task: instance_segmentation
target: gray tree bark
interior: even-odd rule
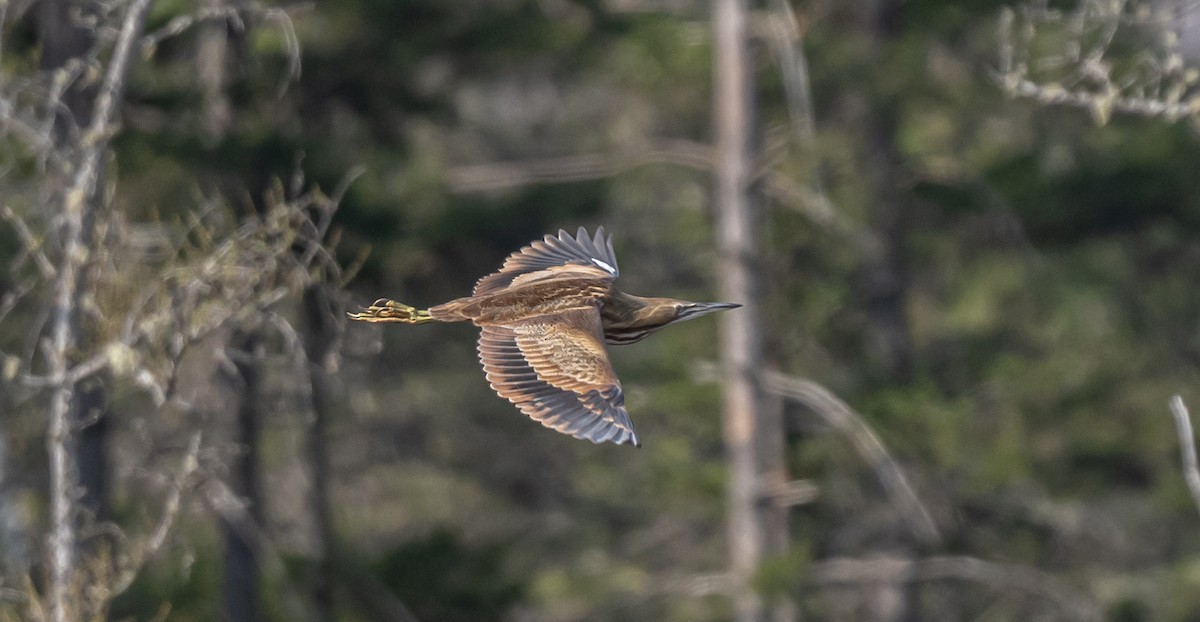
[[[869,111],[864,127],[867,140],[867,165],[874,173],[875,209],[871,216],[869,239],[864,245],[864,259],[862,289],[868,317],[867,331],[869,352],[885,375],[899,382],[908,382],[912,379],[914,355],[910,329],[906,311],[908,284],[905,256],[905,244],[908,236],[910,203],[903,181],[903,159],[896,141],[897,120],[893,111],[877,107]],[[902,31],[902,4],[897,0],[873,0],[867,3],[867,25],[873,41],[873,53],[882,63],[886,45],[896,39]]]
[[[38,7],[37,20],[38,35],[42,50],[40,65],[41,70],[51,71],[61,68],[71,60],[84,57],[95,45],[95,30],[80,23],[89,17],[94,16],[97,8],[96,3],[76,0],[43,0]],[[95,84],[88,88],[77,81],[67,88],[63,95],[62,109],[68,114],[56,116],[54,128],[56,140],[61,143],[72,139],[72,133],[85,127],[91,122]]]
[[[242,502],[244,511],[221,515],[220,520],[224,549],[223,595],[222,614],[226,622],[256,622],[260,616],[259,572],[260,564],[260,530],[262,523],[262,500],[258,461],[262,363],[264,348],[261,337],[257,332],[237,330],[231,338],[228,353],[234,364],[235,370],[225,370],[225,382],[230,392],[239,395],[233,439],[239,451],[230,462],[227,484],[231,492]]]
[[[68,406],[67,420],[78,432],[68,450],[72,452],[79,490],[77,521],[102,520],[106,517],[107,443],[106,391],[101,379],[93,378],[74,390]],[[96,44],[94,29],[81,25],[82,21],[95,12],[95,4],[65,0],[47,0],[39,6],[38,19],[39,38],[43,51],[39,67],[44,71],[57,71],[74,60],[83,58]],[[69,153],[77,151],[80,129],[91,125],[97,86],[78,80],[68,86],[63,94],[59,113],[54,117],[53,134],[57,149]],[[82,246],[93,248],[97,204],[89,197],[82,206],[80,233]],[[90,332],[79,309],[73,306],[66,321],[71,335],[68,340],[72,349],[80,349]],[[76,291],[87,291],[91,277],[84,266],[78,273]],[[56,181],[65,188],[70,171],[61,171],[62,177]]]
[[[794,606],[780,601],[769,609],[753,588],[750,582],[766,557],[786,552],[788,545],[787,509],[782,505],[770,503],[764,492],[769,482],[782,481],[784,449],[780,405],[766,394],[758,381],[765,348],[761,314],[760,217],[752,197],[755,134],[753,113],[754,81],[748,57],[747,8],[745,0],[715,0],[713,7],[715,142],[715,193],[721,298],[743,304],[743,308],[721,316],[720,344],[723,373],[723,432],[729,465],[728,494],[728,541],[737,622],[758,622],[769,618],[781,622],[795,618]]]
[[[55,129],[68,162],[55,182],[62,189],[53,194],[61,210],[61,256],[52,287],[53,308],[46,351],[47,368],[53,387],[48,413],[46,446],[49,460],[50,500],[50,533],[48,539],[48,564],[47,607],[50,620],[61,622],[91,614],[81,609],[76,520],[78,516],[78,467],[75,446],[79,418],[92,411],[86,391],[82,400],[71,372],[74,354],[85,340],[81,335],[79,308],[81,286],[87,283],[86,271],[94,242],[89,233],[95,194],[101,176],[102,159],[119,124],[118,115],[135,40],[141,33],[150,0],[133,0],[121,18],[118,35],[94,93],[76,90],[77,101],[64,102],[88,113],[86,119],[70,118],[59,119]],[[39,26],[44,42],[53,42],[42,61],[53,67],[67,62],[94,46],[90,33],[79,33],[78,14],[93,10],[94,3],[56,3],[41,7]]]
[[[867,331],[869,350],[883,374],[894,382],[909,383],[913,377],[915,356],[907,310],[909,283],[906,262],[906,246],[909,235],[912,204],[906,184],[903,156],[897,141],[897,112],[892,108],[876,105],[869,110],[864,125],[868,151],[866,162],[873,173],[875,208],[870,217],[870,242],[864,254],[864,291],[868,320]],[[900,622],[920,619],[919,598],[914,583],[882,582],[870,590],[867,603],[870,619],[879,622]],[[870,0],[866,5],[866,27],[872,39],[871,55],[878,61],[875,66],[883,67],[890,52],[887,48],[898,39],[903,29],[903,6],[901,0]],[[901,540],[895,544],[894,554],[901,557],[914,556],[916,542]]]
[[[312,419],[306,441],[312,488],[310,494],[310,509],[313,519],[316,554],[311,584],[311,591],[317,620],[332,620],[334,604],[333,595],[334,569],[333,534],[328,487],[330,468],[327,444],[327,430],[332,401],[329,370],[332,357],[336,355],[337,331],[332,300],[326,285],[318,283],[307,287],[304,296],[306,323],[305,343],[311,391]]]
[[[216,143],[224,138],[232,121],[232,109],[227,90],[229,78],[228,64],[230,55],[229,26],[225,20],[213,20],[200,26],[196,52],[197,78],[202,91],[201,126],[208,143]],[[227,0],[204,0],[204,8],[209,9],[218,9]]]

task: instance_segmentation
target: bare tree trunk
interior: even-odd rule
[[[77,431],[75,447],[76,462],[79,471],[80,509],[85,515],[80,517],[81,524],[102,522],[109,518],[108,493],[109,461],[108,457],[109,417],[107,410],[107,391],[104,383],[99,377],[88,380],[78,386],[72,401],[70,420]]]
[[[873,173],[875,208],[870,217],[870,243],[865,250],[864,281],[870,351],[883,374],[894,382],[907,383],[913,379],[915,354],[907,313],[908,279],[905,250],[910,228],[911,199],[905,181],[903,156],[897,142],[897,116],[895,110],[875,104],[869,111],[864,126],[868,151],[867,164]],[[920,619],[918,585],[898,580],[893,582],[881,582],[868,592],[869,619],[879,622],[897,622]],[[903,8],[901,0],[868,0],[866,17],[876,67],[885,67],[890,50],[886,48],[897,40],[903,29]],[[913,542],[901,536],[892,553],[904,559],[916,555]]]
[[[758,380],[763,357],[760,299],[759,218],[751,198],[752,167],[755,136],[753,114],[754,82],[748,58],[747,9],[745,0],[714,0],[714,59],[717,237],[720,256],[719,274],[722,299],[743,303],[743,309],[722,316],[720,342],[724,379],[723,433],[729,462],[728,533],[737,622],[756,622],[767,619],[767,609],[750,582],[766,556],[785,552],[788,545],[787,512],[783,506],[763,502],[767,480],[783,477],[783,436],[779,404],[767,397]],[[782,622],[795,617],[794,608],[785,602],[773,608],[771,619]]]
[[[89,262],[91,209],[101,173],[102,158],[117,127],[117,118],[134,41],[141,32],[149,0],[135,0],[127,7],[113,50],[95,96],[73,87],[67,91],[65,104],[75,117],[56,122],[56,139],[69,149],[71,165],[55,183],[61,183],[61,230],[62,255],[53,287],[53,309],[46,353],[48,372],[54,384],[48,415],[47,449],[50,475],[50,513],[48,601],[50,620],[61,622],[85,615],[80,609],[76,532],[78,467],[73,452],[78,418],[92,411],[88,392],[80,393],[70,373],[73,353],[82,342],[78,306],[81,286],[87,283],[85,272]],[[79,20],[94,8],[90,3],[46,2],[40,15],[39,29],[47,48],[42,61],[51,69],[89,51],[96,41]]]
[[[24,576],[28,573],[32,556],[26,531],[25,520],[20,509],[16,487],[12,482],[11,467],[7,432],[0,427],[0,572],[8,576]],[[4,406],[3,400],[4,396],[0,394],[0,406]]]
[[[326,433],[332,401],[329,370],[337,350],[338,333],[334,318],[335,311],[326,285],[318,283],[307,288],[304,297],[306,316],[306,346],[313,415],[306,442],[312,484],[310,503],[314,524],[316,556],[311,586],[317,620],[333,620],[333,583],[334,579],[333,556],[333,532],[330,511],[328,485],[330,470]]]
[[[224,543],[223,618],[228,622],[253,622],[259,619],[259,582],[260,532],[262,521],[261,489],[258,468],[259,429],[261,398],[261,368],[265,348],[258,332],[237,330],[231,339],[228,351],[236,369],[236,377],[226,377],[226,385],[240,396],[234,427],[234,441],[239,453],[231,460],[228,487],[243,505],[244,511],[222,515],[220,519]]]
[[[201,127],[208,142],[215,143],[224,138],[232,119],[232,110],[227,91],[229,47],[228,24],[223,20],[214,20],[201,25],[196,52],[197,77],[202,90]],[[218,9],[226,0],[204,0],[205,9]]]
[[[258,332],[235,331],[229,346],[230,357],[234,360],[237,374],[229,383],[238,395],[238,409],[233,428],[233,443],[240,450],[230,467],[229,489],[243,504],[243,511],[222,515],[221,524],[224,543],[223,616],[227,622],[252,622],[260,618],[260,558],[262,511],[262,499],[258,462],[263,346]],[[206,141],[212,145],[221,141],[228,131],[232,116],[227,90],[230,49],[229,26],[225,20],[212,20],[200,26],[195,57],[198,83],[201,89],[201,127]],[[226,0],[203,0],[204,9],[218,9]]]
[[[904,246],[907,239],[911,206],[904,186],[902,157],[896,141],[896,121],[894,112],[876,107],[869,111],[865,126],[868,153],[867,164],[874,172],[875,204],[868,241],[864,245],[863,290],[868,318],[868,347],[877,365],[888,377],[900,382],[910,382],[913,371],[913,348],[906,310],[908,284]],[[902,29],[902,6],[898,0],[871,0],[867,17],[874,47],[873,53],[882,63],[885,53],[884,46],[897,38]]]
[[[97,6],[93,3],[68,0],[43,0],[38,8],[38,35],[42,48],[40,68],[47,71],[59,70],[70,61],[84,57],[95,44],[95,29],[83,23],[94,16]],[[85,88],[78,81],[69,86],[63,94],[62,108],[68,114],[55,116],[55,138],[60,143],[71,140],[73,131],[87,126],[91,120],[95,87]]]
[[[72,429],[78,420],[78,394],[64,379],[56,389],[52,398],[47,443],[50,466],[51,510],[51,531],[48,542],[50,571],[48,593],[51,619],[59,622],[79,615],[72,605],[78,602],[76,587],[76,493],[78,470]],[[38,28],[43,51],[40,69],[47,71],[57,70],[72,60],[84,56],[94,44],[94,31],[78,24],[82,15],[72,16],[72,6],[68,0],[48,0],[39,7]],[[64,252],[56,285],[49,365],[55,375],[65,375],[70,364],[69,352],[77,347],[79,340],[78,314],[74,302],[80,283],[81,260]],[[67,113],[55,116],[54,135],[57,149],[72,149],[77,128],[91,124],[92,101],[77,82],[63,93],[62,107]],[[63,197],[63,249],[78,248],[85,245],[87,212],[91,205],[90,197],[75,210],[69,209]],[[62,171],[54,183],[65,187],[70,171]],[[83,9],[77,4],[75,9],[77,13]]]
[[[864,245],[861,289],[868,317],[867,332],[869,353],[885,376],[897,382],[907,383],[912,379],[914,358],[906,307],[908,284],[904,248],[907,237],[909,205],[900,182],[900,157],[895,141],[895,121],[884,111],[873,111],[865,126],[872,154],[868,162],[876,175],[875,208],[867,241]]]

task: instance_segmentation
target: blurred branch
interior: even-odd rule
[[[941,535],[929,512],[916,494],[903,471],[864,419],[828,390],[811,380],[789,376],[778,371],[763,371],[762,378],[765,389],[780,396],[803,404],[825,420],[829,425],[846,435],[858,451],[873,468],[891,499],[914,534],[925,542],[935,543],[941,541]]]
[[[9,222],[21,242],[26,252],[34,261],[42,278],[49,281],[54,278],[56,271],[52,263],[42,248],[42,243],[33,234],[24,220],[19,216],[5,203],[0,203],[0,217]]]
[[[126,79],[131,62],[131,52],[134,39],[140,32],[151,0],[133,0],[127,11],[102,84],[96,99],[92,122],[82,137],[81,146],[82,150],[78,169],[70,189],[66,195],[68,204],[75,202],[80,206],[93,195],[96,182],[100,157],[106,151],[109,141],[116,132],[119,122],[117,117]]]
[[[178,35],[199,24],[215,21],[226,21],[238,30],[245,30],[245,17],[256,17],[276,24],[282,33],[287,50],[288,69],[276,95],[281,96],[288,84],[298,79],[301,69],[301,58],[299,42],[289,11],[297,11],[309,8],[311,4],[291,6],[288,10],[256,4],[239,3],[229,6],[208,6],[188,14],[179,15],[170,20],[166,25],[142,37],[139,43],[140,52],[146,56],[152,55],[162,41]]]
[[[915,559],[882,557],[862,559],[836,558],[815,563],[811,571],[812,581],[823,585],[850,584],[890,584],[953,580],[981,583],[994,590],[1013,590],[1041,597],[1054,603],[1073,619],[1098,620],[1101,613],[1095,603],[1049,574],[1028,566],[994,562],[967,556],[935,556]]]
[[[838,211],[830,199],[818,188],[814,188],[798,182],[789,175],[772,170],[766,172],[764,176],[763,192],[778,202],[794,209],[813,222],[843,236],[853,236],[857,233],[858,227]]]
[[[661,580],[662,592],[680,594],[692,597],[723,596],[730,596],[733,591],[733,579],[728,572],[722,573],[699,574],[673,577],[665,577]]]
[[[1196,444],[1189,413],[1180,395],[1174,395],[1170,401],[1170,408],[1175,421],[1177,433],[1179,438],[1183,470],[1187,485],[1196,506],[1200,510],[1200,462],[1198,464]]]
[[[706,172],[711,170],[713,163],[711,146],[687,140],[660,140],[652,143],[648,148],[608,154],[589,154],[453,167],[448,170],[446,176],[451,191],[462,193],[500,190],[539,184],[566,183],[611,177],[619,173],[648,164],[672,164]]]
[[[1096,620],[1100,612],[1092,600],[1050,574],[1029,566],[991,561],[968,556],[935,556],[920,558],[878,556],[866,558],[837,557],[814,562],[804,570],[803,583],[827,587],[839,585],[893,585],[945,581],[964,581],[982,584],[992,590],[1021,592],[1050,601],[1071,619]],[[732,588],[732,579],[728,573],[715,573],[661,578],[661,592],[697,597],[728,595]]]
[[[338,574],[342,579],[339,585],[354,596],[350,599],[359,609],[369,612],[372,618],[396,622],[418,622],[405,604],[391,592],[391,588],[381,582],[371,573],[360,567],[351,555],[335,554],[333,561]],[[223,481],[213,477],[206,487],[206,499],[210,508],[246,538],[257,543],[259,550],[274,568],[284,568],[286,562],[267,532],[254,520],[245,500],[241,498]]]
[[[1179,35],[1172,26],[1180,17],[1175,4],[1128,1],[1088,0],[1073,4],[1070,10],[1051,9],[1044,0],[1025,3],[1002,11],[999,25],[1000,67],[991,77],[1010,97],[1031,99],[1045,105],[1064,105],[1088,110],[1098,124],[1106,123],[1114,111],[1174,121],[1185,117],[1200,123],[1200,71],[1186,65],[1179,49]],[[1120,62],[1109,56],[1110,49],[1117,48],[1118,35],[1136,38],[1137,51],[1132,53],[1133,62]]]
[[[46,376],[24,375],[21,380],[26,386],[35,387],[53,387],[76,384],[90,376],[99,372],[105,368],[108,362],[107,354],[102,353],[70,367],[61,373]]]
[[[763,492],[764,496],[779,505],[788,507],[802,505],[810,503],[818,498],[820,493],[819,488],[812,482],[805,480],[793,480],[780,482],[772,486],[768,486]]]
[[[770,41],[779,59],[787,106],[792,128],[798,138],[810,153],[816,153],[815,137],[816,133],[807,60],[803,48],[803,35],[791,4],[786,0],[776,0],[777,10],[768,23]]]
[[[0,297],[0,323],[2,323],[7,316],[16,306],[34,287],[36,283],[36,279],[31,277],[24,280],[9,287]],[[8,380],[15,375],[15,371],[10,375],[6,369],[5,373],[0,375],[4,380]],[[12,360],[19,361],[15,356]]]
[[[48,132],[39,129],[31,122],[23,117],[16,109],[15,104],[6,97],[0,97],[0,127],[10,130],[35,153],[49,155],[54,152],[54,144]]]
[[[1105,124],[1112,112],[1130,113],[1148,117],[1162,117],[1169,121],[1200,115],[1200,95],[1184,101],[1166,101],[1147,97],[1131,96],[1122,97],[1112,92],[1099,93],[1084,89],[1067,89],[1058,84],[1039,84],[1027,78],[1001,75],[997,80],[1010,97],[1033,99],[1039,103],[1050,105],[1063,105],[1088,110],[1100,124]]]
[[[245,24],[243,18],[244,13],[260,9],[260,7],[247,7],[240,5],[225,5],[221,6],[208,6],[188,14],[178,15],[173,18],[164,26],[143,36],[139,42],[139,52],[148,57],[153,54],[162,41],[179,35],[191,28],[205,22],[214,21],[226,22],[238,30],[245,30]]]
[[[761,20],[762,34],[776,56],[782,80],[790,127],[795,142],[802,150],[802,160],[807,166],[807,184],[768,165],[762,172],[763,192],[777,202],[796,210],[814,223],[844,236],[853,236],[859,229],[838,211],[829,196],[822,177],[820,151],[817,141],[817,132],[808,63],[804,50],[803,30],[789,0],[776,0],[776,10],[768,12]]]
[[[191,437],[177,473],[171,478],[170,485],[161,515],[154,531],[146,542],[129,559],[117,577],[111,589],[110,598],[121,594],[130,586],[145,563],[161,549],[179,513],[182,492],[187,482],[196,471],[199,465],[198,457],[201,444],[201,434],[197,431]]]
[[[378,579],[375,574],[360,567],[350,555],[335,554],[333,560],[340,580],[339,585],[353,596],[350,600],[359,609],[369,614],[370,619],[377,619],[389,622],[417,622],[417,618],[405,604],[392,592],[390,587]]]
[[[660,15],[665,15],[680,19],[702,19],[706,14],[707,4],[702,0],[605,0],[604,4],[605,10],[614,13],[650,13]]]
[[[177,364],[188,347],[219,330],[262,313],[272,305],[325,277],[337,278],[341,273],[335,259],[321,243],[338,203],[314,191],[286,202],[278,186],[266,199],[270,207],[264,214],[250,218],[234,229],[206,222],[207,217],[219,222],[234,216],[211,209],[194,216],[185,236],[201,239],[198,259],[189,259],[187,249],[180,247],[162,271],[135,300],[123,320],[119,337],[104,347],[101,355],[115,373],[132,378],[160,404],[174,398]]]

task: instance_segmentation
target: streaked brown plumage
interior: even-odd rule
[[[471,295],[423,311],[385,298],[349,317],[360,321],[413,323],[470,321],[482,328],[477,350],[491,388],[531,418],[562,433],[593,441],[640,445],[625,407],[621,386],[604,345],[633,343],[670,324],[741,305],[729,303],[696,303],[666,298],[646,298],[623,293],[612,285],[619,273],[611,239],[600,227],[593,238],[581,227],[574,238],[561,229],[557,237],[548,235],[509,256],[499,271],[479,279]]]

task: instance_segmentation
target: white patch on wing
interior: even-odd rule
[[[616,269],[612,266],[605,262],[599,259],[593,258],[590,260],[598,266],[612,274],[616,274]]]

